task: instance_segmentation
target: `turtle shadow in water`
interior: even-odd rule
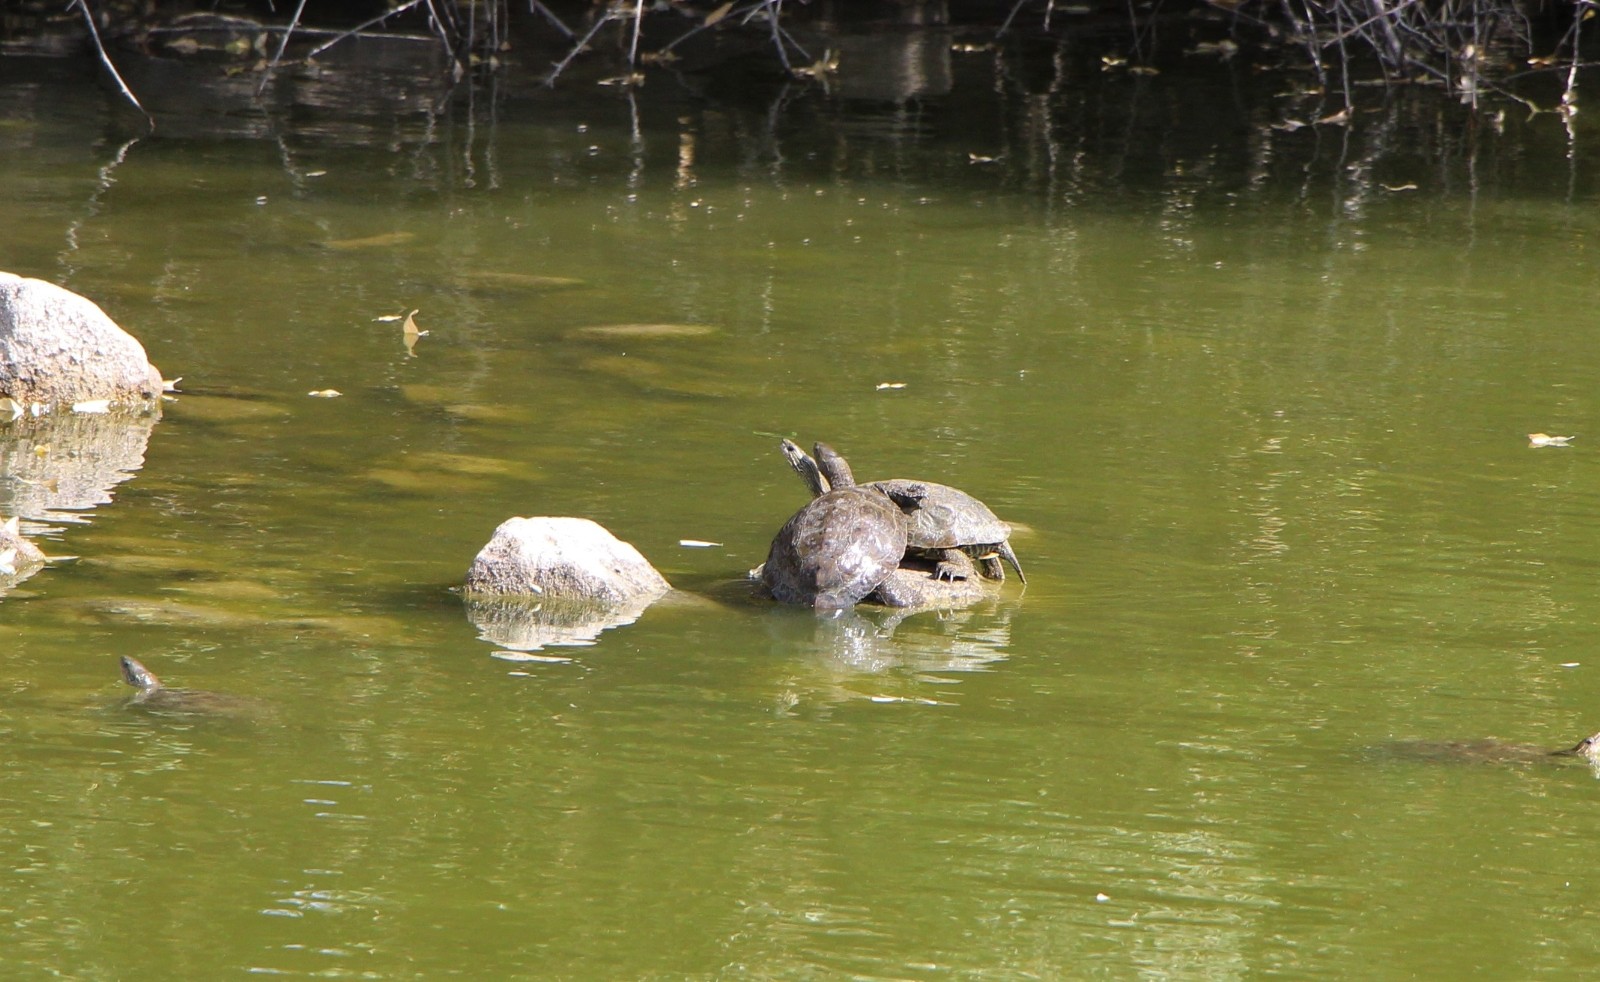
[[[1557,765],[1574,760],[1586,762],[1596,777],[1600,777],[1600,733],[1595,733],[1571,747],[1552,749],[1547,747],[1488,739],[1464,741],[1416,740],[1390,742],[1368,749],[1368,756],[1381,760],[1400,762],[1446,764],[1481,764],[1518,767]]]
[[[263,716],[266,708],[250,699],[212,691],[168,687],[138,660],[122,655],[120,662],[123,681],[137,690],[134,695],[123,701],[119,708],[156,716],[189,719],[211,719],[241,721],[251,721]]]

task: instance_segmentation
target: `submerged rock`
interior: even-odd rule
[[[0,524],[0,575],[9,575],[21,567],[40,564],[46,561],[46,554],[33,543],[22,535],[20,528],[20,519],[15,516]]]
[[[39,404],[57,406],[106,400],[118,406],[157,408],[164,385],[159,371],[150,363],[141,344],[112,321],[93,301],[46,281],[0,272],[0,394],[22,405]]]
[[[627,605],[642,599],[648,603],[672,587],[633,546],[614,537],[609,531],[591,520],[571,517],[515,517],[502,523],[474,560],[467,573],[465,587],[469,593],[536,596],[605,605]]]

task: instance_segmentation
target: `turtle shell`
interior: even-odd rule
[[[786,522],[773,540],[760,577],[767,590],[779,601],[812,605],[818,609],[837,609],[852,606],[873,592],[899,564],[907,547],[907,523],[902,511],[881,492],[865,488],[850,487],[829,491],[812,500]]]
[[[910,521],[909,546],[922,549],[944,549],[980,545],[996,545],[1008,539],[1012,529],[979,500],[956,488],[931,482],[891,479],[871,483],[868,487],[875,488],[892,497],[908,493],[912,489],[919,489],[922,495],[921,501],[906,513]]]

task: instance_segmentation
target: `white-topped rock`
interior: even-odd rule
[[[106,400],[119,407],[140,408],[158,406],[164,383],[158,370],[150,363],[142,344],[112,321],[93,301],[46,281],[0,272],[0,397],[7,397],[22,405],[64,406]]]
[[[588,519],[567,517],[516,517],[502,523],[476,557],[467,573],[465,589],[476,594],[528,595],[601,604],[629,604],[642,599],[649,601],[671,589],[670,585],[633,546],[614,537],[607,529]]]

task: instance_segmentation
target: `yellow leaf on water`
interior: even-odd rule
[[[907,387],[907,383],[903,382],[880,382],[875,387],[876,390],[897,390]]]
[[[415,357],[415,346],[418,339],[428,335],[428,331],[419,329],[414,320],[415,315],[420,310],[412,310],[406,316],[402,330],[403,340],[408,356]]]
[[[330,389],[315,390],[308,392],[308,396],[320,398],[335,398],[339,397],[343,394],[338,390],[329,388]]]
[[[1527,434],[1532,448],[1545,447],[1562,447],[1569,446],[1571,441],[1576,436],[1553,436],[1542,433]]]
[[[704,26],[708,27],[714,25],[724,18],[730,12],[735,4],[730,0],[708,14],[704,21]]]
[[[710,548],[722,546],[724,543],[693,539],[682,539],[678,542],[681,547],[692,548]]]

